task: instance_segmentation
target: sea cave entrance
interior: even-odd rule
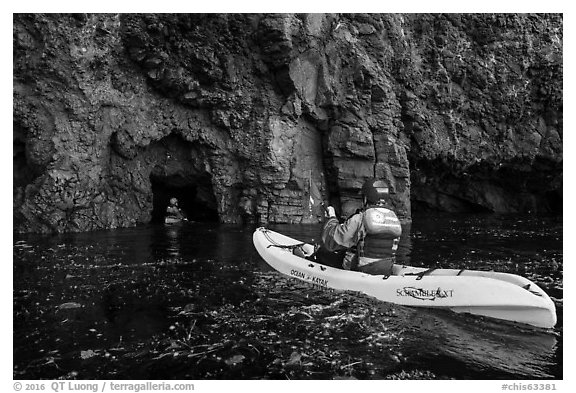
[[[31,165],[28,160],[27,155],[27,141],[26,137],[27,131],[18,122],[13,122],[13,199],[14,207],[19,206],[24,202],[25,196],[25,189],[27,185],[32,183],[42,172],[42,167],[37,165]]]
[[[166,210],[171,198],[177,198],[180,207],[188,220],[198,222],[218,222],[219,220],[211,179],[207,175],[195,178],[189,178],[179,175],[165,176],[153,174],[150,177],[152,187],[153,199],[152,223],[159,223],[163,222]]]

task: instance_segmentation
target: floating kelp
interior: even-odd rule
[[[125,231],[113,242],[110,233],[96,233],[73,241],[54,238],[25,242],[33,248],[14,247],[14,377],[20,379],[173,379],[491,379],[544,379],[561,377],[562,320],[563,287],[561,242],[529,238],[523,243],[490,243],[481,222],[474,221],[474,233],[465,243],[450,237],[451,230],[467,233],[454,223],[442,231],[436,226],[420,229],[410,245],[402,244],[414,264],[427,264],[432,255],[435,261],[429,266],[477,268],[511,272],[519,271],[544,287],[557,301],[559,322],[553,334],[542,334],[473,317],[393,306],[356,293],[336,291],[327,292],[267,270],[253,249],[244,246],[253,229],[226,234],[230,251],[223,255],[208,243],[201,252],[193,242],[200,235],[189,228],[178,257],[172,258],[152,247],[150,237],[142,237],[143,230]],[[306,234],[306,228],[291,226],[289,230]],[[306,236],[317,236],[317,228],[311,228]],[[556,231],[545,229],[551,238],[556,237]],[[443,247],[437,247],[439,238],[446,239]]]

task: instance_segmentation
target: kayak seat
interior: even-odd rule
[[[297,246],[293,248],[292,253],[297,256],[303,258],[307,257],[306,256],[302,247],[301,246]]]

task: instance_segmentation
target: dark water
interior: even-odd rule
[[[254,228],[211,224],[188,224],[174,227],[158,226],[55,236],[16,236],[14,240],[14,379],[66,378],[87,379],[304,379],[358,378],[363,379],[562,379],[563,295],[562,218],[483,215],[438,215],[417,218],[405,229],[400,248],[400,261],[409,265],[505,271],[520,274],[538,283],[556,302],[559,322],[553,332],[540,331],[470,316],[390,305],[358,294],[322,292],[272,271],[253,249],[252,234]],[[305,241],[317,238],[320,226],[276,226],[270,228]]]

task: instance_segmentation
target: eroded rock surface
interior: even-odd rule
[[[358,191],[365,177],[385,177],[395,188],[394,202],[401,217],[409,221],[412,208],[432,208],[451,211],[548,212],[562,209],[562,15],[271,14],[145,15],[124,14],[14,15],[14,221],[16,231],[64,232],[123,227],[148,222],[164,208],[170,195],[178,195],[187,214],[196,219],[216,217],[223,222],[318,222],[318,213],[310,205],[311,186],[337,208],[358,200]]]

